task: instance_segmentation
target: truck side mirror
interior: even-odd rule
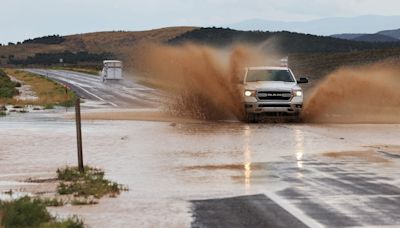
[[[235,78],[234,81],[235,83],[244,84],[244,78]]]
[[[300,77],[300,79],[296,82],[299,84],[305,84],[309,82],[309,80],[305,77]]]

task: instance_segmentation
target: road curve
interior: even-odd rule
[[[99,77],[93,75],[63,70],[32,69],[25,69],[25,71],[46,77],[52,80],[67,86],[77,93],[81,98],[100,102],[109,105],[120,108],[145,108],[156,107],[159,96],[160,97],[159,93],[155,90],[125,79],[123,80],[114,81],[110,80],[104,83],[101,82]]]

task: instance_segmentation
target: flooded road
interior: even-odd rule
[[[400,226],[400,199],[399,164],[400,148],[392,145],[399,145],[400,125],[317,125],[295,124],[263,124],[251,125],[239,123],[213,123],[203,122],[181,123],[138,121],[94,121],[86,120],[83,124],[84,159],[87,164],[105,169],[107,178],[128,186],[130,190],[115,198],[103,198],[97,206],[69,206],[49,209],[55,214],[62,216],[77,214],[92,227],[201,227],[249,225],[245,219],[228,219],[243,216],[259,222],[255,226],[264,224],[262,220],[267,214],[257,212],[284,211],[287,215],[281,219],[312,227],[335,226]],[[75,122],[51,115],[39,117],[29,114],[22,118],[10,117],[0,118],[0,191],[15,190],[23,191],[33,187],[20,182],[30,177],[52,177],[59,166],[76,165]],[[237,208],[247,208],[245,214]],[[370,156],[381,158],[370,160]]]

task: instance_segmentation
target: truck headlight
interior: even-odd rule
[[[293,93],[293,95],[299,97],[303,96],[303,92],[300,90],[294,90]]]
[[[251,90],[245,90],[244,95],[247,97],[255,96],[255,91]]]

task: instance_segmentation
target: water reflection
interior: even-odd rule
[[[244,155],[244,177],[245,189],[246,195],[249,191],[251,186],[251,176],[252,168],[251,170],[252,162],[252,153],[250,144],[251,134],[251,130],[250,126],[247,125],[244,130]]]
[[[300,129],[296,129],[294,132],[295,148],[297,163],[298,168],[303,168],[303,164],[304,148],[304,132]]]

